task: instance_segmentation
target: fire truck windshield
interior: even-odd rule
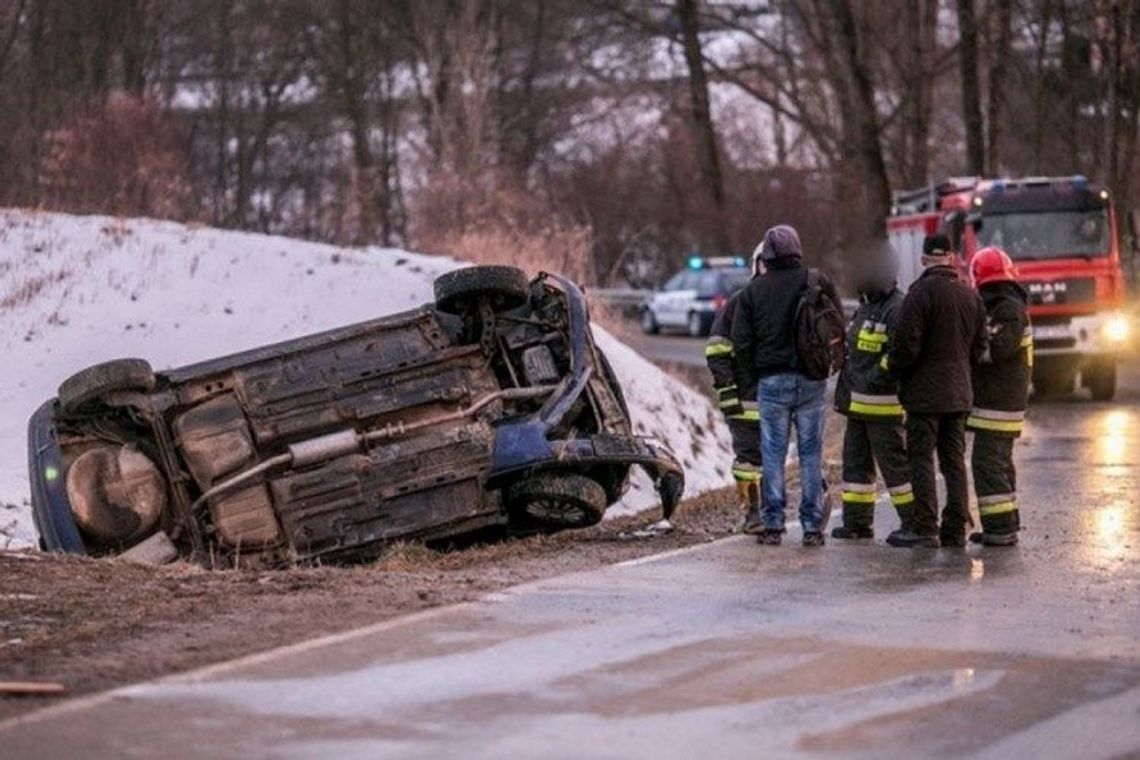
[[[979,247],[999,246],[1015,260],[1052,259],[1070,257],[1106,256],[1110,251],[1110,227],[1106,210],[1085,210],[1073,211],[1051,210],[1046,212],[984,214],[981,227],[977,232]]]

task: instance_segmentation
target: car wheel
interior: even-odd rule
[[[63,381],[58,390],[58,394],[61,410],[66,413],[81,411],[110,392],[121,391],[136,391],[149,392],[155,388],[155,375],[148,361],[140,359],[129,358],[115,360],[95,365],[82,370]]]
[[[1111,401],[1115,396],[1117,385],[1117,369],[1115,363],[1110,360],[1094,362],[1085,372],[1085,383],[1091,392],[1092,398],[1096,401]]]
[[[508,488],[507,503],[512,516],[524,525],[533,524],[555,530],[586,527],[596,524],[602,519],[607,503],[605,488],[591,478],[574,473],[546,473],[532,476]]]
[[[692,337],[704,337],[706,333],[705,326],[705,318],[700,312],[690,312],[687,322],[688,334]]]
[[[525,304],[529,298],[529,280],[521,269],[509,266],[475,266],[453,271],[440,276],[433,283],[436,306],[442,313],[463,314],[481,299],[489,299],[495,311],[506,311]]]
[[[660,328],[654,315],[651,309],[647,307],[642,310],[640,320],[642,330],[645,334],[654,335],[658,333]]]

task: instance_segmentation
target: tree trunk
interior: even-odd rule
[[[835,50],[835,56],[842,67],[847,91],[847,112],[843,118],[851,122],[844,129],[852,144],[845,147],[858,169],[862,202],[858,211],[860,222],[857,227],[857,244],[885,238],[885,221],[890,212],[891,200],[890,186],[880,140],[880,132],[871,76],[860,52],[860,40],[850,0],[828,0],[827,4],[833,18],[838,44]]]
[[[1005,84],[1011,45],[1013,0],[996,0],[995,32],[991,47],[992,60],[989,72],[988,117],[986,147],[986,168],[989,175],[996,176],[1001,172],[1001,147],[1002,107],[1005,97]]]
[[[710,242],[715,246],[717,254],[729,254],[732,248],[725,222],[726,199],[715,130],[712,120],[707,81],[700,38],[700,23],[698,15],[697,0],[678,0],[676,9],[680,22],[685,59],[688,68],[692,123],[698,142],[698,159],[703,185],[712,204],[713,216]]]
[[[1047,72],[1045,65],[1049,38],[1048,33],[1052,23],[1052,0],[1043,0],[1040,21],[1040,29],[1036,40],[1035,63],[1034,99],[1033,158],[1033,173],[1043,174],[1042,163],[1043,147],[1048,100],[1045,81]]]
[[[909,186],[920,186],[929,180],[930,148],[929,144],[934,82],[932,61],[936,46],[938,0],[908,0],[905,10],[907,28],[915,30],[910,47],[905,75],[907,104],[903,113],[905,124],[903,135],[907,158],[903,174]]]
[[[959,32],[959,50],[962,98],[962,106],[967,152],[967,172],[976,175],[983,175],[986,169],[985,162],[984,129],[981,107],[981,99],[978,69],[978,31],[973,0],[957,0]]]
[[[337,7],[339,87],[351,137],[354,170],[355,192],[352,199],[355,204],[358,218],[352,241],[356,246],[376,242],[376,191],[375,162],[370,142],[370,122],[360,67],[364,59],[357,47],[358,20],[352,12],[351,0],[340,0]]]

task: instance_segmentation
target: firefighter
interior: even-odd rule
[[[887,352],[903,299],[890,259],[884,257],[863,268],[855,284],[860,296],[860,304],[848,328],[846,361],[839,377],[835,395],[835,409],[847,418],[843,449],[843,525],[832,530],[832,537],[842,539],[873,539],[873,521],[876,496],[876,464],[882,475],[903,526],[909,525],[914,498],[905,446],[903,409],[899,400],[897,380],[888,371]]]
[[[970,518],[968,507],[968,481],[965,457],[965,421],[972,407],[971,365],[980,360],[986,348],[985,307],[979,295],[959,278],[950,241],[942,234],[926,237],[921,258],[924,274],[911,286],[900,309],[889,353],[889,368],[899,379],[899,396],[906,413],[906,446],[915,498],[909,524],[889,534],[887,544],[900,547],[965,547],[966,525]],[[938,465],[946,481],[947,499],[939,521],[934,459],[937,450]]]
[[[742,377],[736,363],[730,333],[741,291],[732,295],[713,321],[705,351],[707,365],[712,375],[719,406],[726,418],[732,440],[734,459],[732,471],[744,516],[743,533],[758,534],[763,530],[761,507],[761,494],[762,466],[760,448],[760,437],[756,387],[741,387]]]
[[[985,305],[989,348],[972,372],[974,395],[973,407],[965,425],[974,435],[971,464],[982,530],[969,536],[972,542],[993,546],[1012,546],[1018,542],[1019,518],[1016,494],[1016,472],[1012,456],[1015,439],[1022,433],[1028,401],[1028,390],[1032,368],[1033,346],[1032,331],[1027,308],[1028,294],[1015,280],[1016,270],[1009,256],[999,248],[987,247],[978,252],[971,262],[971,275]]]

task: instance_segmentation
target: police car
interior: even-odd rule
[[[751,271],[744,257],[727,257],[707,258],[695,256],[689,259],[686,267],[668,280],[660,290],[652,294],[643,305],[640,315],[641,327],[646,334],[655,334],[663,330],[682,331],[694,337],[707,336],[716,314],[730,296],[745,286],[751,278]]]

